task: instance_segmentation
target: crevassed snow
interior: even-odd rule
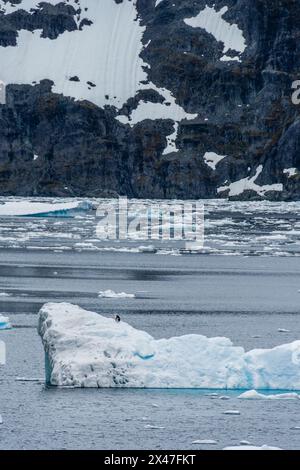
[[[240,399],[244,399],[249,400],[253,399],[253,400],[257,399],[268,400],[283,400],[300,399],[300,395],[296,393],[273,394],[269,394],[269,395],[257,392],[256,390],[248,390],[250,391],[245,392],[238,397]]]
[[[216,166],[227,156],[222,156],[217,154],[214,152],[206,152],[204,156],[204,160],[207,165],[214,170],[216,170]]]
[[[2,330],[11,329],[11,325],[8,317],[6,317],[0,314],[0,330]]]
[[[190,335],[156,340],[146,332],[137,330],[124,322],[118,323],[111,319],[67,303],[58,304],[50,303],[43,306],[39,314],[39,333],[42,339],[46,355],[46,380],[54,386],[90,387],[194,388],[213,389],[300,390],[300,341],[279,346],[273,349],[260,349],[247,352],[241,347],[235,347],[228,338],[209,338],[199,335]]]
[[[74,212],[81,211],[81,210],[85,211],[91,208],[91,205],[87,201],[85,202],[73,201],[75,202],[53,203],[55,204],[47,203],[43,203],[21,200],[19,201],[7,202],[3,204],[0,204],[0,217],[7,216],[37,216],[46,215],[50,216],[61,215],[70,215]]]
[[[218,188],[218,194],[229,190],[228,196],[231,197],[240,195],[244,192],[248,190],[255,191],[258,195],[263,196],[269,191],[282,192],[283,190],[283,184],[276,184],[259,186],[259,185],[255,183],[256,180],[263,171],[263,166],[259,165],[256,171],[256,174],[252,177],[247,177],[232,183],[227,186],[223,186]]]
[[[98,295],[98,297],[103,298],[109,298],[114,299],[112,298],[120,299],[131,298],[135,298],[135,296],[136,295],[123,292],[118,293],[112,290],[108,290],[104,291],[100,291]]]
[[[183,21],[191,27],[204,29],[209,33],[213,35],[217,41],[223,42],[224,46],[223,52],[224,56],[220,59],[225,61],[236,60],[240,60],[239,56],[232,58],[226,54],[229,50],[233,50],[237,51],[241,54],[246,50],[246,41],[243,33],[236,24],[231,24],[223,19],[223,15],[228,11],[228,7],[224,6],[220,11],[216,11],[213,7],[206,6],[196,17],[191,18],[187,18]]]

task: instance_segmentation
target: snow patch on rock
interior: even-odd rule
[[[252,177],[247,177],[232,183],[226,186],[219,187],[217,191],[219,194],[228,191],[228,196],[231,197],[238,196],[242,194],[247,190],[251,190],[255,192],[259,195],[263,197],[266,193],[270,191],[279,192],[283,192],[283,186],[284,185],[280,184],[265,185],[261,186],[255,183],[256,180],[263,171],[263,165],[259,165],[254,176]]]
[[[204,156],[204,160],[207,165],[214,170],[216,170],[216,166],[227,156],[222,156],[217,154],[214,152],[206,152]]]
[[[224,61],[236,60],[240,60],[240,55],[244,52],[247,47],[243,32],[236,24],[229,24],[223,17],[228,10],[228,6],[224,6],[220,11],[216,11],[214,7],[207,6],[195,17],[191,18],[187,18],[183,21],[188,25],[194,28],[201,28],[214,36],[217,41],[220,41],[225,45],[223,50],[224,56],[220,59]],[[239,52],[239,56],[231,57],[225,54],[230,50],[233,50]]]

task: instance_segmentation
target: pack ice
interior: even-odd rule
[[[209,338],[199,335],[190,335],[156,340],[148,333],[138,330],[123,322],[117,323],[112,319],[84,310],[77,306],[65,303],[60,304],[50,303],[43,306],[39,314],[39,323],[38,330],[44,344],[46,363],[46,382],[54,386],[67,387],[128,387],[153,388],[243,389],[273,389],[300,390],[300,341],[270,349],[246,351],[241,347],[235,347],[228,338]]]

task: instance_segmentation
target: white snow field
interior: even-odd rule
[[[247,352],[241,347],[235,347],[228,338],[209,338],[199,335],[189,335],[156,340],[146,332],[138,330],[123,322],[118,324],[112,319],[67,303],[50,303],[43,306],[39,313],[39,325],[38,330],[44,346],[46,357],[46,382],[54,386],[67,387],[100,387],[165,388],[182,388],[215,389],[300,390],[300,341],[279,346],[273,349],[258,349]]]
[[[15,216],[43,216],[41,215],[50,216],[64,216],[71,215],[74,213],[84,211],[91,209],[91,204],[87,201],[78,201],[74,200],[73,202],[53,203],[37,202],[22,200],[7,202],[0,204],[0,217]]]
[[[11,329],[11,325],[8,317],[6,317],[0,314],[0,330],[2,330]]]
[[[139,90],[146,89],[155,90],[165,98],[165,102],[161,104],[141,101],[129,117],[122,115],[118,116],[119,121],[132,126],[146,119],[171,119],[174,123],[174,132],[170,134],[164,154],[178,151],[175,143],[178,129],[178,123],[184,119],[193,119],[198,115],[186,113],[177,103],[169,90],[161,88],[150,82],[146,83],[148,79],[147,70],[149,66],[140,56],[144,46],[142,42],[145,29],[137,18],[136,1],[126,0],[118,4],[111,0],[72,0],[67,3],[82,11],[77,22],[84,18],[91,20],[92,24],[75,31],[63,33],[54,40],[41,37],[41,31],[37,30],[33,32],[22,30],[18,33],[17,47],[0,47],[1,80],[7,84],[28,84],[37,83],[44,79],[48,79],[54,82],[53,91],[78,100],[88,100],[102,107],[109,104],[120,109],[129,98],[134,97]],[[40,0],[22,0],[21,4],[13,6],[0,0],[0,6],[7,14],[20,9],[28,10],[39,7]],[[49,3],[58,4],[62,0],[48,0]],[[79,81],[69,80],[73,77],[78,77]],[[16,63],[18,67],[16,74]]]

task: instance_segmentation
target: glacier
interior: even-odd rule
[[[89,201],[78,201],[53,203],[29,201],[23,200],[14,200],[16,201],[11,201],[0,204],[0,217],[8,217],[12,216],[25,217],[71,217],[79,213],[91,210],[93,206]]]
[[[11,325],[8,317],[6,317],[0,314],[0,330],[2,330],[11,329]]]
[[[117,323],[112,319],[83,309],[78,306],[67,303],[48,303],[43,306],[39,313],[38,332],[42,339],[45,352],[46,381],[49,385],[61,387],[104,388],[112,387],[143,388],[237,389],[248,390],[300,390],[300,340],[270,349],[258,349],[247,352],[241,347],[234,346],[230,339],[221,337],[211,338],[195,334],[156,340],[150,334],[136,329],[124,322]]]

